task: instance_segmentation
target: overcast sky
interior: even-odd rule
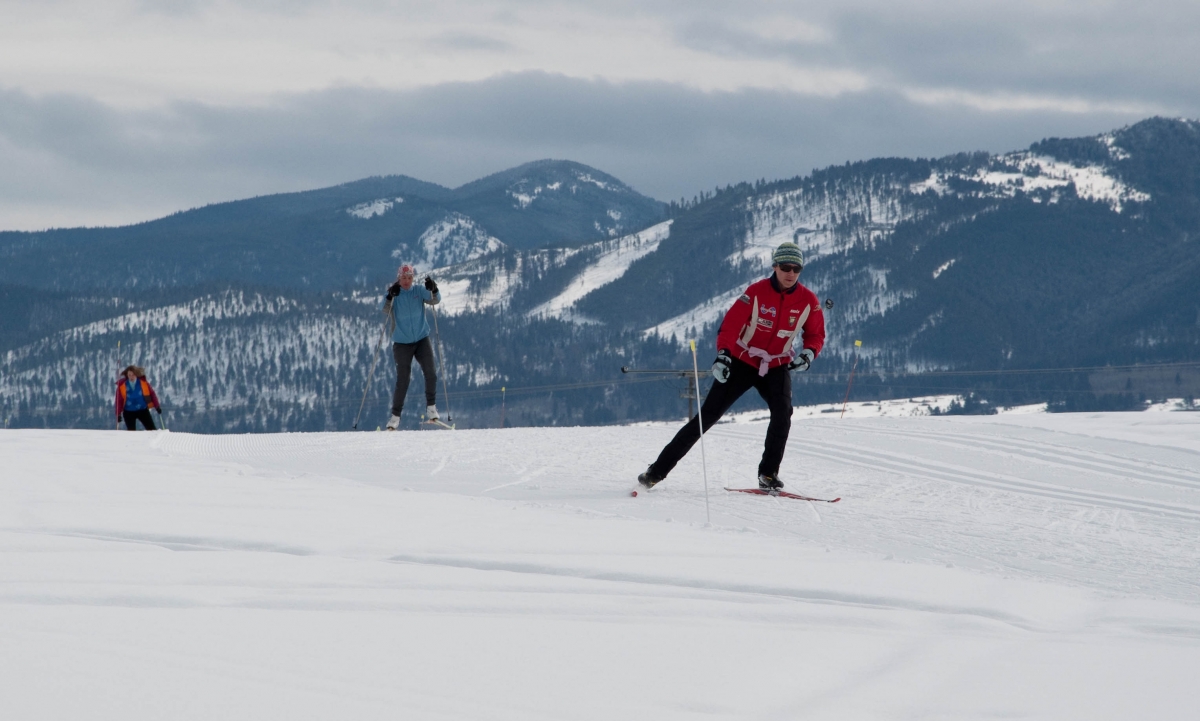
[[[1046,137],[1096,134],[1154,115],[1200,117],[1200,2],[1188,0],[1125,2],[1090,0],[896,0],[616,2],[413,2],[305,0],[0,0],[0,229],[126,224],[217,201],[320,187],[380,174],[404,174],[452,187],[530,160],[562,157],[593,165],[662,200],[738,181],[796,176],[830,164],[879,156],[936,156],[964,150],[1008,151]]]

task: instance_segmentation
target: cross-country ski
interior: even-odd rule
[[[788,498],[793,499],[816,502],[833,503],[839,502],[842,498],[822,499],[801,495],[778,489],[750,488],[733,488],[725,487],[724,490],[730,492],[738,492],[759,495]]]

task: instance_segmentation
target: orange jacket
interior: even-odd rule
[[[120,420],[125,404],[127,391],[126,386],[126,377],[121,377],[117,382],[115,405],[117,419]],[[148,408],[162,409],[153,389],[144,376],[137,379],[141,385],[143,395],[147,400]]]

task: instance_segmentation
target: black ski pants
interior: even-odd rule
[[[156,426],[152,417],[149,409],[143,409],[139,411],[122,411],[123,419],[127,430],[132,431],[136,430],[136,422],[140,420],[145,430],[156,430]]]
[[[429,337],[427,336],[419,341],[411,344],[393,343],[393,354],[397,369],[397,378],[392,403],[391,413],[397,416],[401,415],[411,376],[411,366],[414,356],[422,371],[425,381],[426,405],[434,405],[436,401],[436,385],[437,381],[433,350]]]
[[[773,368],[764,376],[759,376],[757,367],[736,359],[732,361],[730,377],[725,383],[714,382],[697,416],[703,418],[705,433],[749,389],[754,388],[768,405],[770,416],[763,453],[758,470],[759,474],[777,475],[781,463],[790,431],[792,411],[791,378],[786,365]],[[651,473],[664,479],[699,439],[699,417],[693,417],[664,448],[650,469]]]

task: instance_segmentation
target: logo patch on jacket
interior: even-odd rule
[[[768,329],[773,328],[773,321],[763,318],[759,318],[757,321],[758,325]]]
[[[760,307],[760,313],[764,315],[770,315],[773,317],[777,317],[777,309],[774,307]]]
[[[751,303],[751,299],[749,295],[748,294],[744,294],[738,299],[742,302],[749,304]]]

